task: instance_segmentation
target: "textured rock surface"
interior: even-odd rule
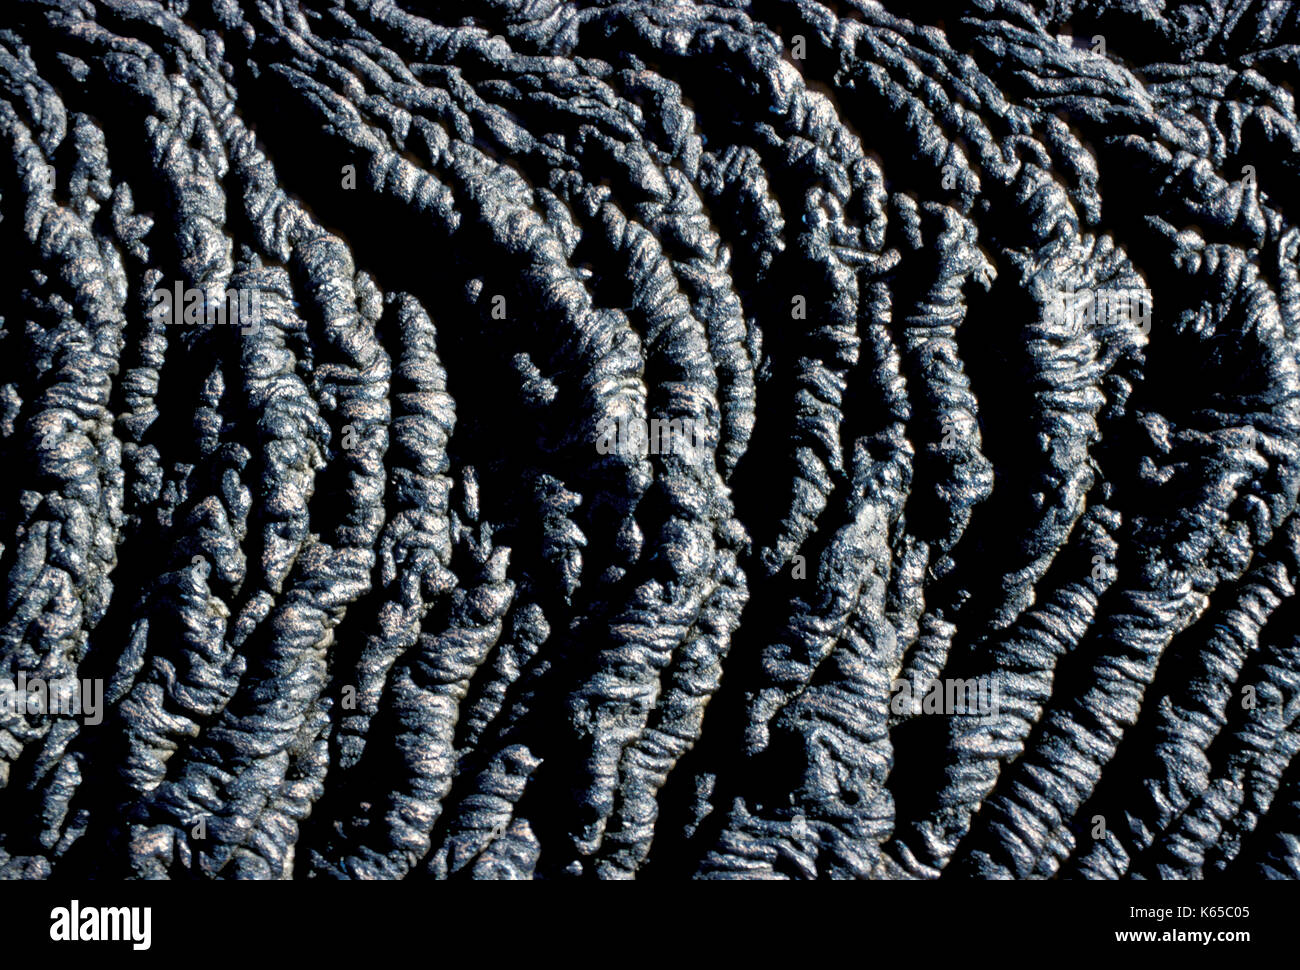
[[[12,878],[601,878],[1300,877],[1299,231],[1286,212],[1300,170],[1300,6],[1270,2],[1136,3],[445,0],[8,0],[0,8],[0,583],[0,674],[103,681],[103,716],[0,711],[0,875]],[[683,420],[704,434],[697,451],[600,449],[605,421]],[[160,318],[153,293],[174,288],[251,297],[243,326]],[[977,716],[919,702],[932,679],[988,685],[998,703]]]

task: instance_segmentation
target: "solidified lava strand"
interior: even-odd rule
[[[1129,878],[1300,877],[1300,359],[1300,232],[1284,211],[1300,172],[1300,4],[968,1],[654,0],[6,0],[0,12],[0,685],[33,678],[101,685],[99,712],[0,703],[0,876],[12,878]],[[607,428],[651,428],[645,447],[602,447]],[[991,706],[953,709],[951,685],[976,685]],[[698,448],[652,435],[662,426],[692,429]]]

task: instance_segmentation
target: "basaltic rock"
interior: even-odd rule
[[[1291,222],[1299,165],[1300,6],[1252,0],[1197,3],[837,0],[5,0],[0,13],[0,875],[11,878],[1295,878],[1300,876],[1300,359],[1300,230]],[[52,705],[36,679],[103,700]]]

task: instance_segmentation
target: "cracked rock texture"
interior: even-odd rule
[[[10,878],[1300,878],[1300,229],[1292,221],[1299,165],[1300,4],[1240,0],[1195,3],[842,0],[4,0],[0,15],[0,676],[101,682],[101,713],[0,708],[0,875]],[[682,421],[701,447],[600,448],[606,427]],[[247,307],[239,323],[158,314],[156,289]],[[930,704],[929,686],[978,683],[996,702],[977,712]]]

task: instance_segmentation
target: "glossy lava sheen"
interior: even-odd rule
[[[0,674],[102,679],[104,718],[0,711],[0,876],[22,878],[1294,878],[1300,875],[1300,525],[1299,230],[1289,222],[1299,167],[1300,6],[1262,2],[1142,3],[445,0],[6,0],[0,8]],[[257,318],[246,327],[172,323],[152,313],[158,289],[248,296]],[[703,429],[700,451],[598,449],[601,427],[639,418]],[[898,682],[989,684],[999,704],[983,717],[892,703]],[[1146,300],[1150,318],[1101,311],[1117,293]],[[1059,312],[1062,292],[1095,303],[1082,320]]]

